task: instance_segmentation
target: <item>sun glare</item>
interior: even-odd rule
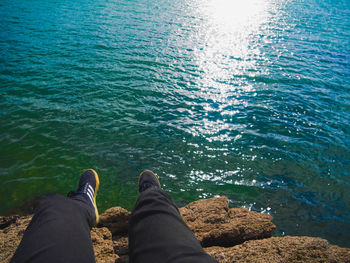
[[[191,38],[194,44],[193,59],[201,73],[200,78],[197,79],[197,86],[201,88],[197,95],[208,100],[204,107],[206,114],[200,122],[191,129],[191,134],[201,134],[205,136],[207,140],[232,140],[236,138],[227,137],[231,130],[237,131],[245,128],[235,126],[227,123],[227,120],[232,119],[234,115],[238,113],[237,109],[228,111],[223,109],[229,108],[233,105],[244,105],[248,102],[241,98],[248,95],[255,96],[255,87],[248,83],[243,76],[254,74],[260,74],[263,67],[259,67],[259,61],[264,60],[265,56],[261,50],[261,45],[257,44],[261,41],[264,29],[269,20],[269,6],[272,0],[209,0],[205,1],[192,2],[193,12],[193,16],[199,18],[199,26]],[[214,114],[213,112],[217,112],[224,116],[225,121],[213,121],[206,118],[207,115]],[[228,134],[222,134],[222,131],[228,131]]]
[[[247,71],[255,68],[256,58],[260,56],[260,49],[254,44],[258,38],[261,25],[268,20],[268,8],[269,2],[266,0],[209,0],[198,5],[198,13],[202,18],[201,32],[200,36],[204,47],[194,53],[198,64],[205,74],[203,76],[209,86],[213,86],[216,81],[215,87],[219,86],[218,82],[224,82],[228,83],[227,80],[231,80],[234,75],[243,75]]]
[[[226,30],[233,31],[253,26],[253,27],[259,25],[261,21],[267,3],[263,0],[210,0],[207,4],[207,12],[211,21],[222,27]]]

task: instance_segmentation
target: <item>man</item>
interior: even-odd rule
[[[11,263],[24,262],[33,262],[38,263],[45,262],[86,263],[95,262],[94,252],[90,235],[91,228],[97,224],[99,218],[96,203],[96,196],[100,184],[98,174],[91,168],[82,173],[77,190],[69,193],[67,197],[59,195],[52,195],[43,200],[36,209],[35,214],[25,232],[23,238],[12,259]],[[196,238],[183,220],[176,205],[162,189],[157,177],[152,171],[146,170],[139,175],[138,188],[140,195],[132,211],[129,228],[129,257],[131,263],[183,263],[187,262],[196,263],[218,263],[204,251]]]

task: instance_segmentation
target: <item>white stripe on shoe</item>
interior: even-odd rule
[[[88,188],[87,192],[91,197],[92,199],[93,197],[94,196],[92,191],[89,189]]]
[[[95,192],[94,187],[93,189],[91,185],[89,185],[89,187],[88,192],[90,189],[90,192],[93,198]]]
[[[94,203],[92,198],[91,197],[89,193],[87,193],[87,195],[89,198],[94,208]]]
[[[93,206],[94,206],[94,200],[93,202],[94,197],[93,199],[94,196],[93,193],[95,192],[91,191],[91,187],[92,188],[89,184],[89,188],[88,188],[86,193],[88,196]]]

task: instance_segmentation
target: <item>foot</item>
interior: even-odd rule
[[[98,208],[97,210],[96,199],[97,193],[99,186],[99,178],[97,172],[92,169],[88,169],[84,171],[83,172],[80,178],[78,187],[76,191],[72,192],[69,193],[68,196],[83,195],[92,206],[93,207],[95,212],[96,224],[98,223],[99,219]]]
[[[139,176],[138,183],[138,190],[140,193],[151,187],[153,187],[161,189],[161,186],[157,176],[152,171],[148,170],[144,170]]]

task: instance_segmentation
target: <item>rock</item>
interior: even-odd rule
[[[129,218],[131,213],[125,209],[121,207],[112,207],[104,212],[104,213],[100,215],[100,220],[98,226],[99,227],[106,227],[111,231],[113,235],[118,234],[124,234],[128,232]]]
[[[342,248],[335,245],[330,245],[331,249],[335,254],[338,261],[339,262],[343,262],[350,263],[350,249],[348,248]]]
[[[350,249],[330,245],[325,239],[309,237],[294,237],[290,236],[282,237],[271,237],[271,233],[275,229],[271,215],[252,212],[242,208],[229,208],[227,197],[220,197],[196,201],[180,209],[181,215],[204,247],[206,251],[221,263],[234,262],[340,262],[350,262]],[[92,229],[91,235],[97,263],[129,263],[128,248],[128,239],[127,235],[130,212],[120,207],[113,207],[101,215],[101,220],[98,227]],[[0,217],[0,262],[9,262],[19,243],[32,216],[12,216],[10,217]]]
[[[101,227],[103,228],[93,228],[91,232],[91,238],[93,245],[95,254],[96,262],[99,263],[114,263],[119,257],[118,255],[114,253],[114,249],[113,245],[112,236],[111,232],[105,227]]]
[[[114,248],[115,253],[119,255],[119,256],[123,255],[127,255],[128,253],[128,237],[126,236],[113,236],[113,240]]]
[[[180,209],[181,215],[203,247],[216,246],[231,246],[242,243],[247,240],[265,238],[270,237],[276,226],[272,223],[273,218],[269,215],[250,211],[244,208],[228,208],[228,198],[223,196],[215,198],[205,199],[193,202],[186,206]]]
[[[343,262],[350,262],[350,249],[345,249],[330,245],[326,240],[319,238],[300,236],[287,236],[283,237],[275,237],[259,240],[253,240],[244,242],[243,244],[228,248],[220,247],[210,247],[205,249],[209,254],[221,263],[242,262],[256,263],[267,262],[271,263],[278,262],[286,262],[290,263],[303,262]]]
[[[0,229],[3,229],[16,222],[21,216],[17,215],[12,215],[10,216],[0,216]]]
[[[9,262],[17,248],[29,223],[31,220],[32,216],[12,216],[8,217],[1,217],[0,221],[4,229],[0,229],[0,262],[4,263]]]

